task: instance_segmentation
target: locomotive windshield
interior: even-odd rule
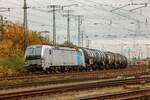
[[[32,48],[27,48],[26,53],[26,58],[40,58],[41,56],[42,47],[34,47]]]

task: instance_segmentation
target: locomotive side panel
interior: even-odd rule
[[[86,64],[85,62],[85,58],[84,51],[80,48],[78,48],[77,51],[80,52],[80,66],[85,67],[86,67],[85,63]]]
[[[74,49],[64,49],[61,48],[57,49],[53,49],[52,52],[52,65],[50,66],[70,66],[79,65],[77,64],[81,62],[80,61],[79,59],[81,58],[80,57],[79,53],[77,53],[77,51]],[[79,58],[77,59],[77,55],[78,54],[78,57]]]

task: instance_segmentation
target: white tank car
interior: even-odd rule
[[[84,54],[81,49],[77,49],[62,47],[55,47],[47,45],[32,45],[34,46],[29,46],[26,50],[25,57],[26,63],[25,61],[25,66],[27,70],[33,71],[37,70],[50,71],[57,71],[55,70],[62,71],[70,69],[71,68],[73,68],[74,69],[78,67],[85,67],[85,63]]]

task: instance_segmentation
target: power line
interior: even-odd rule
[[[129,10],[131,12],[138,9],[142,8],[147,7],[147,3],[144,3],[143,5],[145,6],[142,6]],[[142,4],[141,4],[141,5],[142,5]]]
[[[138,21],[138,22],[143,24],[144,23],[146,22],[142,22],[136,19],[128,16],[124,15],[114,12],[112,12],[113,14],[118,15],[122,17],[127,18],[131,20],[133,20],[137,22]],[[87,6],[97,9],[101,9],[95,6],[92,6],[88,4],[85,4],[85,3],[74,0],[72,1],[74,1],[84,5],[88,5]],[[100,3],[89,0],[85,0],[88,2],[92,2],[98,4]],[[103,10],[108,12],[110,10],[103,9]]]
[[[106,25],[113,29],[115,29],[114,33],[116,33],[116,28],[118,33],[122,33],[121,31],[119,32],[119,30],[125,30],[129,32],[136,33],[138,32],[127,28],[122,27],[118,29],[118,27],[110,26],[110,25],[98,22],[93,24],[97,25],[100,24],[102,25],[100,26]],[[86,18],[90,19],[87,17],[86,17]],[[90,22],[89,24],[91,24]],[[113,31],[112,29],[111,31]],[[106,27],[105,28],[106,30]],[[110,31],[110,30],[109,29],[109,31]]]
[[[88,5],[90,7],[91,7],[93,6]],[[87,5],[83,3],[81,4]],[[93,5],[94,9],[95,7]],[[127,17],[125,16],[124,16],[122,17]],[[72,0],[74,1],[76,0]],[[79,3],[80,3],[80,2],[79,1]],[[97,9],[98,9],[98,8],[97,7]]]
[[[46,6],[42,4],[35,0],[34,1],[35,3],[41,6]]]
[[[66,17],[67,17],[67,42],[70,43],[70,17],[74,15],[72,15],[70,14],[74,11],[72,10],[63,10],[68,13],[63,15]]]
[[[39,22],[34,20],[28,19],[28,23],[39,24],[40,27],[41,25],[44,26],[51,26],[52,27],[54,25],[51,25],[47,23],[47,24],[44,22]],[[11,15],[10,17],[12,17],[22,20],[22,18],[20,17]],[[59,26],[55,26],[62,29],[65,29],[65,27]],[[5,13],[5,15],[6,15],[6,14]],[[48,20],[47,21],[48,23]]]
[[[34,10],[45,13],[48,13],[48,11],[40,9],[34,8],[36,7],[30,7],[30,9]]]
[[[107,24],[101,23],[102,25],[106,25],[110,27],[111,28],[115,28],[109,25],[111,24]],[[89,19],[93,19],[95,18],[84,17]],[[99,16],[95,14],[96,13],[91,12],[93,14],[96,16]],[[87,11],[86,7],[85,10],[86,11],[88,12],[90,11]],[[106,19],[106,20],[111,21],[111,18],[110,20]],[[117,29],[118,29],[118,27],[114,27]],[[96,22],[99,23],[100,25],[100,22]],[[101,19],[103,19],[102,17]],[[101,17],[101,16],[100,15],[100,17]],[[90,23],[89,22],[89,24],[90,24]]]
[[[147,7],[147,3],[138,3],[140,4],[136,3],[132,3],[128,5],[143,5]],[[131,14],[133,14],[139,15],[140,14],[138,14],[134,12],[134,14],[132,11],[132,13],[127,10],[123,9],[121,9],[119,10],[126,11]],[[101,3],[89,0],[86,0],[88,2],[92,2],[96,4],[103,5]],[[108,5],[104,5],[104,6],[109,7],[115,9],[117,8],[115,7],[113,7]],[[150,17],[142,15],[139,16],[142,16],[148,18],[150,18]],[[117,14],[117,13],[113,13],[116,14]],[[124,17],[126,16],[121,16]],[[120,14],[118,14],[118,15],[119,15]],[[133,21],[133,18],[132,19]],[[84,0],[84,1],[85,1],[85,0]]]
[[[8,2],[4,1],[6,2],[2,2],[1,0],[1,3],[9,4],[17,6],[19,6],[19,7],[23,5],[16,3],[8,1],[10,2]]]
[[[55,17],[56,11],[60,10],[61,6],[59,5],[50,5],[49,7],[53,9],[50,11],[48,11],[53,13],[53,45],[56,46],[56,24],[55,19],[56,15]]]
[[[101,8],[103,7],[100,8],[96,6],[94,6],[81,2],[74,0],[71,1],[78,2],[79,3],[87,6],[90,7],[97,9],[100,9],[104,11],[112,13],[112,14],[120,16],[125,18],[130,19],[137,21],[137,19],[127,16],[114,12],[110,12],[110,10],[105,9],[107,8]],[[85,0],[83,1],[90,2],[97,4],[98,4],[102,5],[98,2],[97,2],[89,0]],[[141,20],[140,23],[142,23]]]
[[[128,19],[136,20],[137,22],[137,19],[123,15],[115,12],[111,12],[110,10],[106,10],[105,8],[102,9],[113,14],[120,15],[118,16],[124,17]],[[92,2],[96,4],[101,4],[99,2],[95,2],[90,0],[86,0],[88,2]],[[95,7],[97,9],[101,9],[96,7]],[[84,0],[84,1],[85,1],[85,0]]]
[[[0,7],[0,12],[6,12],[6,11],[10,12],[10,8]]]
[[[76,5],[77,4],[74,4],[70,5],[66,5],[62,6],[58,5],[53,5],[47,6],[53,9],[50,11],[48,11],[53,13],[53,44],[55,47],[56,43],[56,24],[55,19],[56,15],[56,11],[60,11],[61,10],[65,8],[63,7],[68,7]],[[67,38],[68,36],[68,41],[70,41],[70,24],[69,26],[70,22],[70,18],[68,16],[68,34]]]
[[[98,10],[102,10],[110,13],[110,11],[103,8],[99,8],[94,5],[87,4],[76,0],[71,0],[78,3],[82,5],[89,6],[87,7],[93,8]],[[119,16],[117,17],[121,17],[121,18],[123,17]],[[116,14],[115,14],[113,15],[118,15]],[[82,6],[82,8],[83,8],[83,7]],[[97,12],[97,14],[98,14],[98,13]],[[112,17],[111,16],[111,18],[112,18]]]

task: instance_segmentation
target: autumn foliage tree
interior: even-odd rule
[[[1,26],[0,30],[1,28],[0,32],[1,30],[0,39],[0,57],[5,57],[3,56],[7,57],[5,56],[10,57],[19,56],[23,55],[24,41],[24,36],[23,31],[24,29],[22,25],[18,23],[8,22],[6,23],[2,26]],[[28,34],[29,41],[29,45],[38,44],[46,44],[48,43],[47,39],[40,36],[35,32],[29,31]]]
[[[78,46],[72,43],[68,43],[66,40],[65,42],[59,45],[60,46],[64,47],[77,48]]]

